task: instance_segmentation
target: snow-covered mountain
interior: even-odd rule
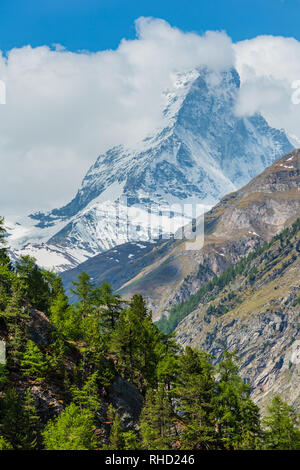
[[[278,157],[291,151],[293,147],[283,130],[272,129],[260,114],[241,118],[234,112],[240,85],[239,75],[234,69],[224,72],[212,72],[204,68],[177,75],[172,89],[166,92],[167,105],[163,111],[162,125],[149,136],[131,148],[117,146],[100,155],[87,173],[74,199],[63,207],[47,213],[34,213],[25,221],[8,221],[10,244],[15,255],[25,252],[36,257],[39,264],[59,270],[64,270],[74,266],[91,256],[128,241],[144,241],[156,238],[162,233],[173,233],[193,217],[212,206],[224,195],[244,185]],[[198,205],[196,214],[183,208],[183,204]]]

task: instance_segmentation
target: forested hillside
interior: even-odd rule
[[[109,284],[93,285],[89,276],[83,272],[73,284],[73,292],[78,301],[70,306],[59,276],[39,268],[34,259],[27,256],[21,257],[13,267],[7,253],[2,219],[0,225],[0,338],[6,346],[6,361],[0,365],[0,449],[94,450],[117,449],[300,449],[300,434],[294,410],[278,396],[274,397],[266,416],[261,420],[259,407],[250,399],[250,388],[239,376],[238,357],[225,351],[215,367],[210,354],[187,347],[183,350],[174,340],[174,336],[162,332],[152,321],[152,316],[141,295],[136,294],[126,302],[113,292]]]

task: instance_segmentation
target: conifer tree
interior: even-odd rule
[[[96,440],[94,435],[93,420],[93,416],[91,412],[85,409],[81,409],[72,402],[56,419],[48,421],[48,422],[43,433],[43,439],[45,450],[92,450],[96,448]]]
[[[25,393],[23,405],[23,415],[24,419],[23,430],[24,433],[27,437],[27,443],[25,447],[29,450],[35,449],[38,445],[38,441],[41,428],[41,424],[40,419],[37,413],[34,399],[29,388],[28,388]]]
[[[263,420],[263,424],[265,428],[265,448],[271,450],[300,450],[300,437],[299,424],[294,410],[278,396],[275,396],[267,410],[269,414]]]
[[[10,443],[15,450],[32,450],[36,448],[38,435],[40,427],[40,421],[37,415],[33,397],[28,389],[25,393],[24,400],[14,389],[7,389],[3,401],[3,414],[1,431],[5,440]]]
[[[219,378],[217,386],[216,405],[216,413],[218,434],[225,448],[229,449],[242,448],[251,437],[252,442],[258,441],[261,434],[260,424],[259,409],[250,399],[250,387],[238,376],[238,367],[234,360],[236,357],[234,353],[225,352],[218,366]]]
[[[59,293],[61,293],[65,294],[63,283],[62,279],[57,273],[43,269],[42,268],[42,272],[45,280],[49,287],[49,295],[50,305],[52,305],[53,300],[57,297]],[[66,295],[65,296],[65,298],[68,299]]]
[[[171,443],[174,438],[172,431],[173,425],[173,415],[174,415],[169,395],[161,383],[156,391],[150,389],[147,391],[145,403],[141,415],[140,426],[141,430],[140,430],[142,438],[142,446],[148,450],[166,450],[171,448]]]
[[[141,327],[136,323],[131,311],[128,309],[122,311],[117,325],[112,334],[111,341],[111,350],[118,358],[118,367],[121,374],[133,383],[135,376],[135,372],[136,347],[137,331]]]
[[[115,414],[115,410],[111,402],[108,406],[107,411],[107,420],[110,425],[112,425],[112,424],[114,420]]]
[[[81,389],[75,386],[71,386],[71,393],[73,398],[73,402],[81,409],[85,409],[91,411],[89,412],[95,413],[99,410],[101,405],[98,396],[98,385],[97,387],[98,372],[95,372],[89,376]]]
[[[100,289],[96,291],[96,297],[98,301],[97,303],[102,307],[99,310],[101,317],[101,325],[104,330],[110,333],[114,330],[120,314],[122,308],[120,296],[113,293],[113,289],[107,282],[103,282],[100,287]]]
[[[47,313],[51,300],[51,293],[49,285],[45,276],[44,271],[37,266],[35,258],[27,255],[25,256],[21,256],[19,260],[16,263],[16,273],[18,277],[22,281],[24,288],[26,297],[34,307],[43,311]]]
[[[5,450],[13,450],[13,448],[11,444],[6,440],[5,440],[3,436],[0,435],[0,451]]]
[[[157,364],[157,377],[159,382],[164,384],[164,385],[170,392],[171,388],[171,384],[175,383],[178,371],[178,357],[171,353],[167,353]]]
[[[45,361],[47,365],[45,372],[47,369],[47,375],[52,376],[58,376],[63,377],[66,371],[64,365],[64,358],[68,351],[67,345],[63,337],[59,335],[53,335],[55,339],[51,344],[45,356]]]
[[[0,363],[0,392],[4,386],[8,383],[9,379],[8,374],[9,376],[8,370],[5,364]]]
[[[6,233],[6,231],[4,227],[4,221],[3,217],[0,217],[0,265],[3,265],[10,266],[10,261],[7,250],[5,237]]]
[[[124,446],[124,442],[123,433],[122,429],[121,422],[119,415],[116,411],[114,415],[113,421],[110,432],[109,441],[109,449],[112,450],[123,450]]]
[[[3,316],[3,311],[4,311],[11,296],[11,287],[14,279],[14,275],[8,264],[6,263],[1,264],[1,261],[0,264],[0,317]]]
[[[240,440],[237,446],[238,449],[247,450],[257,450],[262,449],[263,441],[263,434],[261,426],[260,411],[258,406],[249,398],[245,398],[240,402],[241,426],[241,433]]]
[[[120,315],[116,326],[112,333],[110,343],[110,349],[118,358],[118,367],[119,371],[124,377],[137,385],[140,391],[144,393],[148,386],[155,386],[157,381],[156,368],[160,358],[161,348],[160,349],[161,334],[158,329],[153,323],[151,317],[151,313],[147,311],[143,299],[139,296],[133,296],[128,308],[122,311]]]
[[[93,287],[91,281],[90,275],[84,272],[79,274],[77,281],[73,281],[72,283],[74,287],[70,291],[77,296],[80,310],[82,318],[86,317],[90,312],[93,302]]]
[[[63,290],[59,290],[57,294],[53,299],[52,303],[50,307],[50,320],[51,324],[55,327],[55,332],[59,332],[63,337],[66,333],[65,328],[66,314],[69,304],[68,299]]]
[[[140,450],[141,448],[141,444],[139,438],[136,433],[132,430],[128,430],[130,431],[123,432],[122,436],[123,436],[124,445],[123,449],[126,450]]]
[[[1,428],[1,432],[5,441],[9,442],[15,450],[19,450],[23,449],[26,441],[26,436],[24,435],[23,424],[23,415],[22,411],[21,400],[18,394],[14,388],[8,388],[5,393],[1,406],[2,410]]]
[[[98,316],[95,311],[95,289],[91,281],[89,274],[83,272],[78,276],[78,280],[72,282],[74,287],[70,290],[78,297],[78,302],[67,309],[67,320],[64,324],[64,329],[71,338],[76,339],[81,339],[89,345],[92,342],[96,343],[94,335],[95,329],[97,332],[97,340],[99,337],[99,321]]]
[[[23,284],[18,278],[14,278],[13,283],[12,281],[11,295],[3,315],[8,328],[9,336],[7,347],[8,366],[15,368],[19,366],[24,347],[23,346],[25,337],[26,329],[25,323],[29,316],[27,309],[23,304]]]
[[[45,375],[47,368],[47,364],[42,353],[37,346],[32,340],[27,340],[26,348],[21,361],[21,369],[24,375],[31,377],[39,381],[44,381]]]
[[[215,447],[216,436],[215,431],[215,410],[214,406],[215,388],[215,382],[213,366],[211,364],[211,358],[207,353],[196,351],[187,346],[184,353],[180,355],[178,363],[179,363],[175,395],[178,400],[178,408],[185,424],[181,437],[182,441],[182,448],[187,449],[210,449]]]

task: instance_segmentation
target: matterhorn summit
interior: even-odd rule
[[[46,213],[35,213],[21,221],[8,221],[9,243],[15,256],[29,254],[35,257],[40,265],[60,271],[73,267],[90,257],[128,241],[140,243],[157,238],[163,234],[169,234],[188,222],[194,215],[183,208],[197,205],[197,216],[219,201],[221,197],[241,187],[279,157],[294,148],[284,131],[272,128],[260,114],[245,117],[237,116],[236,107],[240,84],[239,76],[235,68],[220,73],[203,68],[176,74],[172,89],[164,91],[167,104],[163,111],[160,127],[140,142],[130,148],[119,145],[100,155],[88,171],[75,197],[65,206]]]

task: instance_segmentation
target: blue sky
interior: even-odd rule
[[[238,100],[238,112],[245,116],[259,111],[273,127],[285,129],[300,144],[300,104],[296,105],[292,98],[300,93],[300,0],[185,0],[23,0],[0,0],[0,79],[6,88],[6,106],[0,106],[0,167],[6,175],[0,187],[0,203],[7,208],[5,214],[50,209],[63,205],[72,198],[88,168],[99,154],[116,145],[133,146],[161,124],[161,108],[165,105],[166,91],[174,89],[175,73],[190,70],[203,65],[220,71],[229,66],[235,66],[241,77],[241,88]],[[46,47],[61,43],[64,48]],[[227,32],[216,32],[205,34],[206,30]],[[96,55],[88,52],[103,51]]]
[[[84,49],[93,51],[111,48],[116,48],[120,40],[124,37],[129,39],[135,37],[134,20],[140,16],[151,16],[165,19],[172,25],[178,27],[184,31],[195,31],[199,33],[206,30],[225,30],[234,41],[253,37],[263,34],[290,36],[300,39],[299,19],[300,15],[300,0],[140,0],[0,0],[0,47],[3,51],[29,44],[33,46],[48,45],[59,43],[74,51]]]

